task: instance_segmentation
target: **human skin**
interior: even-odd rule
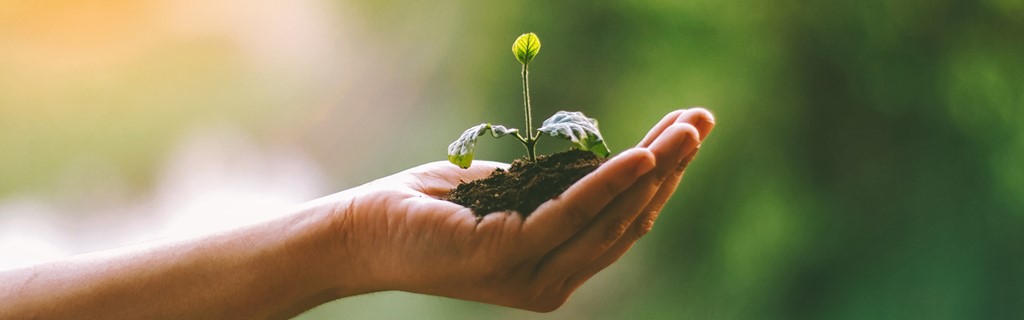
[[[477,160],[465,171],[444,161],[426,164],[304,204],[293,212],[274,220],[196,238],[156,242],[71,257],[66,259],[0,273],[0,319],[135,318],[288,318],[328,301],[371,292],[399,290],[482,302],[541,312],[558,309],[580,285],[626,253],[638,239],[647,233],[682,178],[683,172],[714,125],[714,117],[702,108],[674,111],[659,121],[636,147],[620,153],[554,199],[543,204],[526,219],[513,212],[494,212],[480,220],[467,208],[437,198],[461,182],[478,179],[507,164]]]

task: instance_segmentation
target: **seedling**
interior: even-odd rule
[[[586,117],[582,112],[573,112],[559,111],[553,116],[542,122],[542,126],[534,132],[532,125],[532,112],[529,91],[528,66],[539,52],[541,45],[539,38],[533,33],[527,33],[518,37],[513,44],[512,51],[517,60],[522,64],[521,74],[522,78],[525,115],[525,138],[518,129],[484,123],[470,128],[464,131],[460,137],[448,146],[448,161],[462,168],[469,168],[473,160],[475,146],[477,138],[489,132],[493,137],[498,138],[508,135],[516,137],[527,149],[527,158],[529,162],[536,162],[536,144],[542,133],[570,140],[580,150],[589,151],[601,157],[607,157],[610,152],[599,131],[597,120]]]

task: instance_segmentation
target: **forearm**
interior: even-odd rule
[[[307,210],[272,221],[204,237],[178,241],[155,243],[79,256],[47,264],[0,273],[0,318],[181,318],[281,318],[298,314],[304,310],[339,297],[359,293],[357,287],[340,277],[352,270],[343,270],[345,253],[336,251],[340,246],[334,243],[330,213]]]

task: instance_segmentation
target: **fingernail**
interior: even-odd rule
[[[700,138],[701,142],[708,135],[715,125],[714,121],[701,117],[697,122],[696,127],[701,135]]]

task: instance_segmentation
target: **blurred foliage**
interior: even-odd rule
[[[356,37],[336,40],[354,53],[327,71],[341,74],[359,72],[359,79],[321,84],[297,82],[285,94],[271,95],[261,90],[276,88],[275,76],[245,74],[232,68],[232,59],[186,54],[207,49],[158,47],[178,53],[150,57],[191,67],[165,71],[172,77],[156,79],[118,74],[139,97],[108,102],[98,89],[67,82],[58,98],[39,98],[49,93],[0,93],[0,146],[5,152],[38,153],[39,157],[0,156],[1,180],[27,185],[46,184],[37,178],[60,166],[26,162],[67,155],[61,143],[89,127],[59,125],[44,134],[17,136],[25,123],[16,116],[34,105],[88,104],[99,112],[84,120],[98,127],[72,148],[110,148],[111,144],[132,143],[140,148],[112,153],[129,168],[151,169],[160,149],[145,146],[174,135],[165,122],[214,116],[247,124],[254,132],[301,145],[328,167],[346,186],[423,162],[444,159],[444,148],[463,128],[486,120],[518,127],[522,115],[518,63],[508,53],[508,43],[523,32],[535,32],[544,39],[545,58],[532,62],[531,87],[536,118],[545,118],[558,110],[580,110],[598,119],[612,152],[630,147],[664,114],[676,108],[707,106],[719,122],[654,231],[621,261],[583,287],[562,310],[546,315],[412,294],[390,293],[345,299],[310,311],[304,317],[477,319],[481,317],[655,319],[1006,319],[1024,316],[1024,168],[1024,3],[1018,0],[805,2],[629,1],[611,3],[576,0],[508,2],[449,1],[427,4],[386,1],[337,2],[327,7],[348,22]],[[337,127],[360,124],[368,127],[403,126],[422,135],[414,143],[395,134],[379,143],[345,140]],[[508,161],[524,152],[510,139],[482,146],[477,157]],[[131,115],[129,105],[156,103],[164,113]],[[48,123],[69,121],[56,112],[26,118]],[[341,87],[338,101],[307,109],[294,106],[325,100]],[[0,75],[0,86],[37,77]],[[104,130],[104,123],[121,119],[139,124]],[[143,74],[164,74],[149,64],[130,69]],[[412,143],[399,158],[387,146]],[[537,150],[543,154],[569,146],[548,143]],[[358,159],[348,154],[379,154],[388,160]],[[0,184],[0,195],[20,189],[11,184]],[[350,97],[369,87],[383,93]],[[158,137],[137,142],[142,133]]]
[[[502,44],[521,32],[535,32],[545,40],[545,56],[531,72],[536,114],[543,115],[562,109],[579,108],[599,119],[612,147],[621,150],[642,137],[649,125],[674,108],[702,105],[716,112],[719,125],[694,163],[680,192],[663,214],[655,231],[640,245],[645,265],[624,276],[643,284],[628,290],[603,285],[615,298],[602,305],[586,305],[588,318],[687,319],[807,318],[812,319],[950,319],[1011,318],[1023,315],[1024,256],[1019,248],[1024,238],[1024,169],[1024,40],[1024,4],[1019,1],[926,1],[795,2],[639,1],[612,3],[535,1],[514,6],[465,3],[457,9],[465,27],[452,30],[459,40],[442,69],[466,67],[459,76],[439,83],[455,97],[474,93],[487,97],[483,106],[464,106],[516,120],[515,62],[502,53]],[[490,61],[467,66],[463,59]],[[628,256],[622,264],[639,263]]]

